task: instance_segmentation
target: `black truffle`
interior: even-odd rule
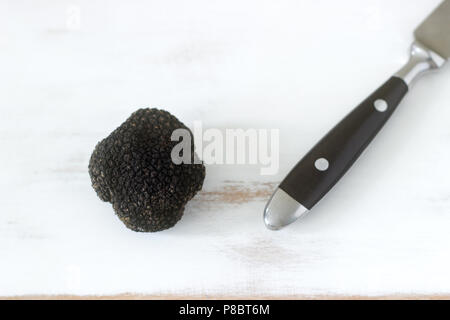
[[[193,163],[197,159],[194,150],[194,143],[191,131],[174,116],[167,111],[149,108],[136,110],[124,123],[96,145],[89,162],[89,172],[93,187],[101,200],[112,203],[115,212],[122,222],[130,229],[141,232],[157,232],[172,227],[181,219],[186,203],[201,189],[205,175],[205,168],[203,164]],[[172,148],[179,142],[170,140],[173,131],[180,128],[188,130],[191,136],[192,164],[173,164],[171,157]]]

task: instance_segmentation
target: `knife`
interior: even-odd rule
[[[390,117],[417,77],[427,71],[440,68],[450,57],[450,0],[445,0],[414,32],[415,40],[411,46],[409,62],[352,111],[317,143],[297,164],[289,173],[276,189],[267,204],[264,211],[264,221],[267,227],[272,230],[277,230],[292,223],[301,217],[305,216],[339,180],[357,159]]]

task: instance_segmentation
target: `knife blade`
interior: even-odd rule
[[[354,109],[316,144],[297,164],[288,174],[275,190],[264,209],[264,223],[270,230],[278,230],[305,216],[341,178],[357,159],[387,121],[415,81],[424,73],[431,70],[440,68],[450,57],[450,0],[444,0],[414,32],[415,40],[411,46],[409,61],[385,83]]]

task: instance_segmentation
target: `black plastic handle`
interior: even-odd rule
[[[408,86],[401,78],[392,77],[352,111],[306,154],[281,183],[279,187],[309,210],[332,188],[352,165],[390,117],[408,90]]]

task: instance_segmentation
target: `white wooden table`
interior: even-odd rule
[[[161,1],[0,1],[0,160],[0,296],[59,295],[119,295],[127,293],[155,297],[254,297],[433,296],[450,294],[450,67],[420,80],[379,135],[345,177],[306,219],[276,233],[266,229],[262,221],[262,210],[274,187],[297,161],[330,128],[405,62],[414,27],[438,4],[440,0],[399,0],[249,1],[183,0]],[[199,119],[206,128],[264,128],[280,130],[280,171],[274,176],[261,176],[257,165],[209,165],[203,191],[188,204],[184,217],[173,229],[147,235],[130,231],[116,218],[109,203],[100,202],[90,185],[87,164],[94,145],[124,121],[135,109],[154,106],[169,110],[189,126]]]

